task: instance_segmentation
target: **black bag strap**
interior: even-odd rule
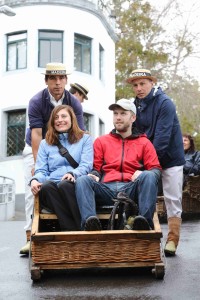
[[[77,168],[79,165],[70,154],[68,150],[63,146],[62,145],[59,140],[57,145],[59,149],[59,154],[60,152],[61,156],[65,157],[70,164],[73,168]]]

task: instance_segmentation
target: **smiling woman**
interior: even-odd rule
[[[54,126],[56,131],[60,133],[67,132],[68,132],[68,131],[71,127],[71,118],[67,110],[67,109],[64,108],[59,111],[55,117]]]
[[[58,218],[61,230],[63,231],[80,230],[81,224],[80,215],[76,200],[74,186],[75,179],[90,172],[93,165],[93,145],[91,136],[79,128],[76,117],[71,107],[67,105],[59,105],[54,108],[49,119],[48,128],[45,139],[41,141],[38,152],[35,169],[35,173],[30,182],[32,193],[35,195],[39,194],[39,197],[41,208],[46,208],[56,214]],[[77,167],[73,166],[70,161],[61,155],[59,151],[58,144],[61,144],[64,149],[70,153],[70,154],[77,163]]]

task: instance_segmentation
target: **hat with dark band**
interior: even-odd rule
[[[77,83],[72,83],[74,84],[70,84],[71,87],[77,90],[83,94],[85,99],[88,100],[87,93],[88,95],[89,90],[85,87]]]
[[[129,78],[125,81],[128,83],[132,83],[134,80],[139,79],[149,79],[153,81],[155,84],[157,81],[156,77],[152,76],[150,70],[144,69],[136,69],[132,71]]]
[[[48,75],[68,75],[72,73],[66,70],[66,66],[62,63],[52,62],[53,63],[48,63],[46,64],[46,68],[45,73],[43,73],[41,74]]]

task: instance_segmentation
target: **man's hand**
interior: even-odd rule
[[[135,181],[137,178],[137,177],[143,172],[138,170],[132,175],[131,180],[131,181]]]
[[[31,190],[33,194],[33,195],[37,195],[37,194],[40,190],[42,183],[40,183],[36,180],[32,180],[31,183]]]
[[[88,174],[88,176],[89,176],[95,180],[97,182],[99,182],[99,177],[96,176],[92,174]]]
[[[62,177],[61,181],[65,180],[65,179],[69,181],[75,182],[75,179],[73,175],[69,173],[67,173]]]

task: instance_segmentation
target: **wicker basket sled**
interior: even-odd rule
[[[190,219],[197,217],[199,218],[200,216],[200,176],[189,176],[187,183],[183,191],[182,198],[182,218],[183,220]],[[157,196],[157,211],[160,221],[166,221],[167,217],[166,209],[163,196],[159,196],[158,198]]]
[[[150,267],[156,278],[163,279],[165,272],[164,258],[161,243],[162,233],[157,213],[154,214],[154,223],[155,229],[150,231],[118,230],[85,231],[70,231],[68,232],[58,231],[57,227],[58,223],[56,215],[52,214],[40,214],[38,197],[35,197],[34,211],[31,235],[30,264],[31,280],[36,281],[41,280],[41,271],[57,269],[62,269],[101,268],[111,268]],[[109,214],[97,214],[103,224],[109,219]]]

